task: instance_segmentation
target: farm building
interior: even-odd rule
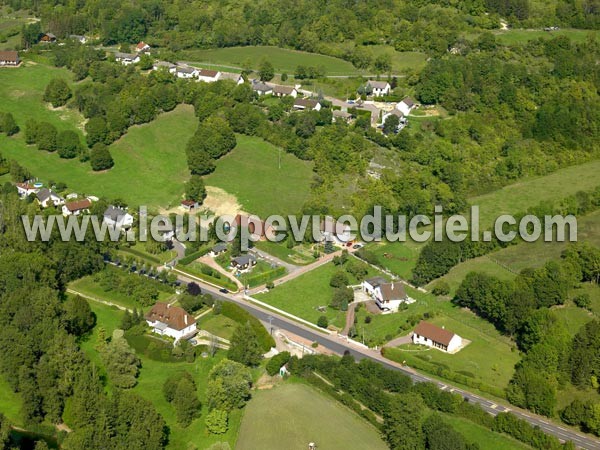
[[[421,321],[415,329],[412,336],[412,340],[414,344],[425,345],[429,347],[436,348],[449,353],[453,353],[460,349],[463,344],[461,337],[443,328],[441,328],[427,322]]]
[[[163,302],[157,302],[145,316],[147,324],[152,328],[154,333],[169,336],[173,338],[177,341],[185,337],[193,335],[196,331],[196,320],[183,309]]]

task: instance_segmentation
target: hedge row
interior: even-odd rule
[[[197,259],[205,255],[210,252],[211,248],[210,246],[205,246],[207,247],[200,248],[199,250],[192,253],[188,254],[182,258],[178,261],[178,264],[185,265],[187,265],[193,262]]]
[[[268,352],[271,348],[275,346],[275,342],[273,338],[260,321],[239,306],[231,302],[223,302],[221,312],[225,316],[240,324],[244,324],[248,321],[257,336],[259,344],[264,352]]]
[[[121,251],[149,261],[159,265],[163,262],[158,258],[152,255],[139,251],[139,250],[127,247],[123,247],[125,248],[120,248]]]
[[[272,270],[256,274],[245,278],[246,282],[250,287],[254,287],[274,280],[282,276],[286,273],[286,267],[280,266]]]

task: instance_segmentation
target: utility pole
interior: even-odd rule
[[[269,315],[267,319],[268,319],[269,323],[269,328],[271,336],[273,331],[272,324],[272,320],[275,318],[270,315]]]

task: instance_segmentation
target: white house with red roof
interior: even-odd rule
[[[33,184],[28,182],[23,182],[25,183],[16,183],[17,192],[19,196],[19,197],[23,198],[27,197],[31,194],[36,194],[39,192],[40,188],[36,188]]]
[[[219,80],[221,73],[221,72],[213,70],[205,69],[200,69],[197,76],[199,81],[211,83],[209,82],[215,82]]]
[[[169,336],[173,338],[177,341],[184,338],[193,336],[197,331],[196,320],[182,308],[162,302],[157,302],[145,316],[147,324],[152,328],[154,333]]]
[[[421,321],[415,329],[412,336],[412,340],[414,344],[424,345],[429,347],[434,348],[450,353],[455,353],[463,347],[463,339],[458,335],[450,331],[427,322]]]
[[[137,54],[138,53],[150,54],[151,47],[147,44],[142,41],[137,44],[135,49]]]
[[[398,310],[401,304],[405,303],[408,304],[413,303],[415,300],[409,297],[406,292],[404,284],[402,282],[396,281],[389,282],[382,277],[376,276],[363,281],[361,286],[363,291],[369,295],[383,312],[394,312]]]
[[[64,216],[75,215],[75,216],[79,215],[83,213],[89,213],[89,209],[92,205],[92,201],[87,198],[77,200],[65,203],[62,207],[62,212]]]

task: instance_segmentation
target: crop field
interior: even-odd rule
[[[313,442],[320,448],[331,450],[360,449],[383,450],[388,448],[381,439],[377,430],[353,412],[309,386],[286,383],[267,390],[255,391],[245,410],[236,447],[236,450],[277,450],[281,449],[292,450],[303,450],[308,447],[308,443]]]
[[[230,153],[219,160],[215,171],[205,178],[206,185],[219,188],[234,196],[246,212],[255,214],[264,219],[269,216],[275,214],[287,215],[297,213],[309,195],[312,176],[312,163],[301,160],[259,138],[237,135],[237,146]]]
[[[183,53],[183,59],[207,66],[213,64],[226,68],[243,68],[249,66],[256,70],[263,59],[270,61],[276,72],[293,74],[297,66],[301,65],[317,67],[322,66],[325,70],[326,75],[359,75],[359,71],[349,62],[338,58],[312,53],[269,46],[249,46],[245,47],[235,47],[201,50],[188,50]]]

